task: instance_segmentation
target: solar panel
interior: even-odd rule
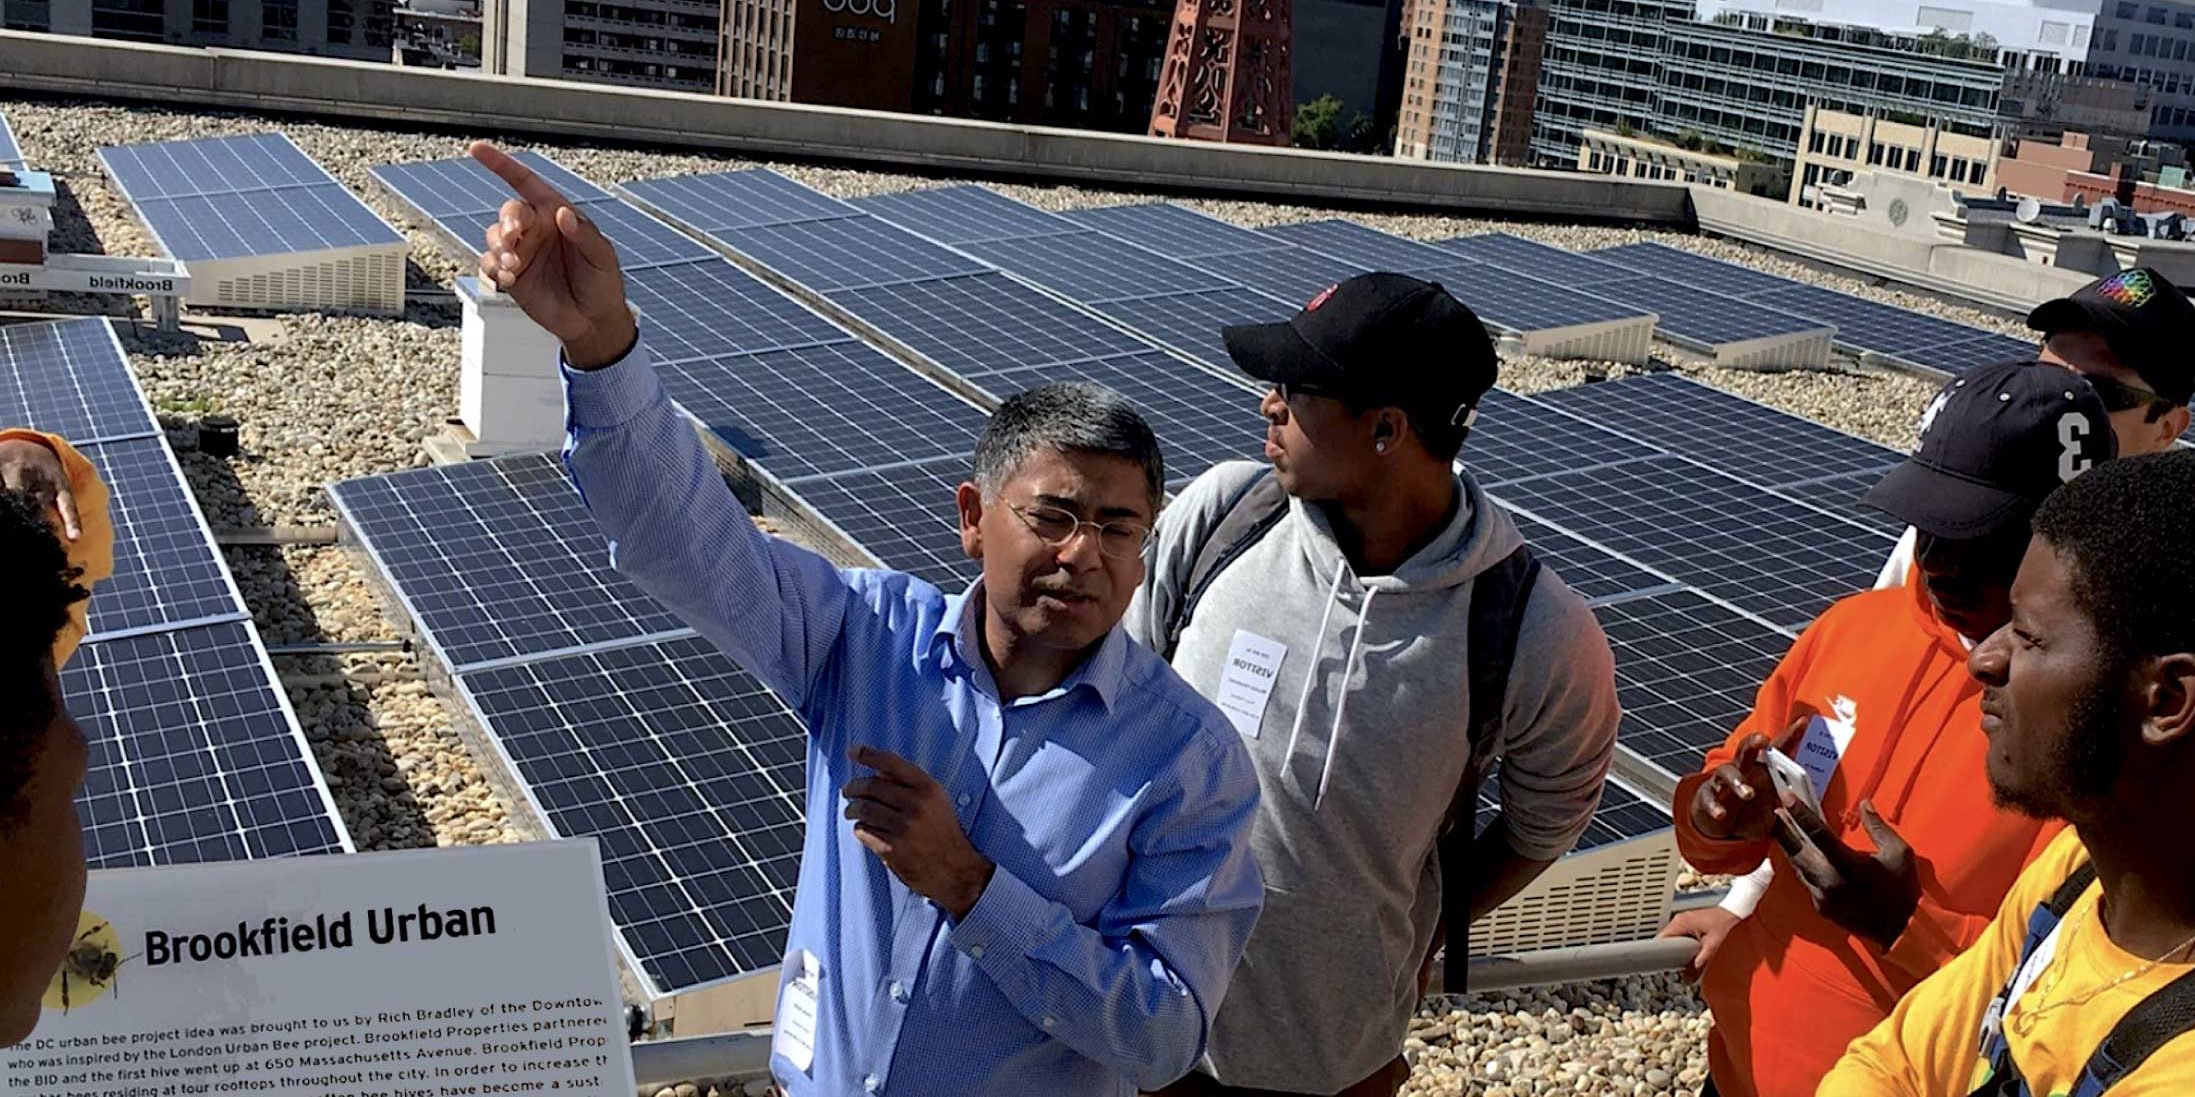
[[[169,256],[187,262],[401,243],[402,237],[340,184],[329,183],[227,194],[136,200],[137,211],[146,228]]]
[[[258,134],[109,147],[97,151],[110,179],[136,201],[173,197],[218,195],[332,182],[331,177],[282,133]]]
[[[1581,852],[1669,829],[1672,823],[1665,803],[1644,796],[1612,777],[1603,784],[1600,804],[1571,852]],[[1479,787],[1475,826],[1480,831],[1491,825],[1500,809],[1499,788],[1499,764],[1484,777]]]
[[[11,424],[25,424],[79,442],[158,435],[159,429],[134,381],[110,322],[99,317],[0,326],[0,419]]]
[[[1182,259],[1271,250],[1274,242],[1256,233],[1184,207],[1162,203],[1076,209],[1059,216],[1088,228],[1097,229],[1172,258]]]
[[[556,459],[544,455],[528,455],[409,471],[342,482],[329,488],[331,500],[395,590],[408,615],[453,672],[490,662],[684,631],[683,623],[613,569],[604,539]]]
[[[1483,396],[1476,420],[1460,457],[1483,485],[1494,487],[1520,480],[1653,456],[1661,450],[1595,426],[1541,402],[1541,398],[1525,398],[1496,388]]]
[[[1907,523],[1874,508],[1862,506],[1860,500],[1883,476],[1886,470],[1876,472],[1850,473],[1782,487],[1781,492],[1827,511],[1873,527],[1892,537],[1902,536]]]
[[[844,290],[986,272],[991,266],[918,238],[897,227],[867,216],[853,216],[837,219],[715,231],[711,234],[723,244],[819,293],[830,294]]]
[[[1898,451],[1670,373],[1644,375],[1549,392],[1537,397],[1539,401],[1701,462],[1739,479],[1773,488],[1853,472],[1876,477],[1903,458]]]
[[[636,199],[657,209],[666,215],[703,233],[858,216],[863,210],[769,170],[745,170],[644,180],[625,184],[621,189]]]
[[[1824,331],[1834,327],[1829,322],[1795,316],[1755,303],[1710,294],[1676,281],[1647,277],[1632,277],[1623,280],[1592,283],[1590,293],[1657,316],[1657,333],[1681,343],[1710,348],[1762,339]]]
[[[244,616],[239,601],[187,485],[161,437],[151,437],[83,445],[78,450],[94,465],[109,492],[109,514],[115,533],[114,574],[95,586],[88,619],[92,636]]]
[[[1097,319],[995,273],[835,293],[832,300],[865,322],[944,367],[972,380],[1011,370],[1107,357],[1149,349],[1137,339]]]
[[[977,407],[861,342],[848,341],[815,347],[661,365],[656,370],[668,395],[742,455],[761,464],[780,481],[918,459],[969,455],[986,417]]]
[[[492,212],[514,197],[508,185],[469,156],[385,165],[370,168],[369,175],[431,220],[455,214]],[[532,169],[568,200],[580,205],[613,199],[613,195],[532,149],[509,150],[512,157]]]
[[[646,321],[646,338],[661,363],[847,341],[851,334],[720,257],[688,263],[662,265],[631,272],[626,279],[628,297]]]
[[[1187,260],[1190,264],[1223,276],[1241,285],[1299,308],[1325,289],[1363,272],[1365,268],[1342,260],[1292,247],[1270,247],[1263,251],[1220,254]]]
[[[1621,265],[1506,233],[1460,237],[1438,242],[1434,246],[1453,254],[1556,283],[1583,286],[1637,277],[1637,272]]]
[[[982,381],[983,388],[1000,399],[1047,382],[1079,379],[1105,385],[1124,395],[1144,417],[1161,443],[1169,490],[1176,489],[1222,460],[1261,460],[1267,424],[1257,409],[1259,397],[1252,391],[1155,351],[1101,360],[996,374]]]
[[[2035,340],[1992,334],[1983,334],[1978,337],[1945,344],[1925,344],[1898,351],[1897,356],[1911,363],[1949,374],[1959,374],[1975,368],[2013,361],[2033,360],[2038,352]]]
[[[0,167],[16,171],[26,170],[26,164],[15,136],[5,116],[0,114]]]
[[[1599,469],[1554,475],[1503,486],[1498,495],[1507,502],[1776,625],[1794,631],[1805,626],[1835,599],[1868,587],[1892,541],[1878,530],[1816,510],[1675,457],[1655,457]]]
[[[1801,284],[1789,279],[1658,243],[1647,242],[1603,249],[1586,253],[1590,257],[1628,267],[1644,274],[1679,281],[1704,291],[1729,296],[1744,297],[1788,288]]]
[[[1297,310],[1262,295],[1239,289],[1190,293],[1110,303],[1102,309],[1110,317],[1162,344],[1232,374],[1237,370],[1222,337],[1222,328],[1233,325],[1273,323],[1289,320]]]
[[[1512,518],[1534,554],[1555,571],[1567,585],[1590,603],[1673,585],[1667,577],[1657,575],[1557,529],[1520,514],[1510,513]]]
[[[1689,590],[1600,607],[1595,611],[1614,651],[1621,717],[1617,742],[1664,772],[1671,782],[1698,770],[1706,752],[1725,741],[1753,708],[1759,689],[1791,644],[1791,638],[1713,603]]]
[[[628,956],[659,994],[680,991],[775,966],[782,958],[801,851],[806,729],[785,706],[704,639],[692,637],[466,673],[457,681],[556,837],[594,837],[600,846],[610,911]]]
[[[1649,314],[1646,310],[1487,266],[1469,264],[1415,271],[1418,276],[1443,286],[1489,324],[1519,332],[1533,332],[1638,319]]]
[[[883,194],[857,200],[850,205],[942,244],[954,246],[986,241],[1049,235],[1078,231],[1077,224],[976,185],[960,185],[940,188]]]
[[[250,625],[230,622],[84,644],[59,675],[64,698],[89,743],[88,774],[77,802],[89,863],[96,868],[191,863],[345,851],[349,843]]]
[[[1368,270],[1391,271],[1414,274],[1424,271],[1459,265],[1456,256],[1433,246],[1409,240],[1352,222],[1335,218],[1269,227],[1258,231],[1270,238],[1362,266]]]
[[[1079,302],[1096,304],[1186,292],[1237,288],[1233,282],[1097,232],[1080,231],[1052,236],[962,244],[961,249],[1002,269],[1036,282]]]
[[[1902,357],[1910,351],[1959,343],[1987,334],[1983,330],[1816,286],[1794,284],[1786,288],[1755,295],[1752,300],[1798,315],[1833,323],[1838,329],[1837,342],[1841,345]],[[2021,353],[2032,357],[2032,347],[2025,347]]]
[[[855,472],[802,481],[798,495],[854,543],[863,547],[887,568],[907,572],[956,594],[980,574],[980,562],[968,559],[961,548],[953,492],[970,477],[969,459],[965,457],[939,458],[908,465]]]

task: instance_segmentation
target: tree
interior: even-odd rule
[[[459,56],[477,59],[481,56],[481,37],[479,32],[469,30],[459,37],[456,43],[456,50]]]
[[[1342,101],[1330,92],[1310,102],[1297,106],[1293,122],[1292,139],[1296,147],[1323,150],[1336,148],[1343,135],[1341,128]]]

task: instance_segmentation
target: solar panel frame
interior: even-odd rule
[[[1543,477],[1502,487],[1499,497],[1507,504],[1697,589],[1776,628],[1797,631],[1835,600],[1869,587],[1893,540],[1876,528],[1822,511],[1675,456],[1661,456],[1590,470]]]
[[[1704,291],[1730,297],[1745,298],[1802,284],[1790,279],[1654,242],[1643,242],[1585,252],[1588,257],[1625,266],[1651,276],[1675,279]]]
[[[1184,260],[1188,264],[1224,277],[1255,292],[1299,308],[1325,289],[1367,270],[1363,266],[1290,246],[1268,248],[1264,250],[1203,256]]]
[[[957,185],[868,196],[848,203],[860,210],[933,241],[955,247],[988,241],[1039,237],[1086,231],[1071,221],[976,185]]]
[[[331,503],[388,584],[427,645],[453,673],[570,651],[595,649],[691,632],[677,617],[613,569],[606,543],[556,459],[545,455],[525,455],[421,469],[341,482],[327,489]]]
[[[354,847],[255,630],[246,622],[226,622],[85,643],[59,673],[63,695],[89,746],[87,777],[76,802],[91,867],[106,868],[354,851]]]
[[[257,191],[135,200],[139,220],[165,253],[185,263],[266,255],[339,250],[401,243],[404,237],[338,183],[327,183]]]
[[[1416,271],[1418,277],[1440,284],[1492,326],[1518,332],[1545,331],[1636,320],[1653,315],[1648,311],[1594,295],[1483,265],[1464,264]]]
[[[987,416],[977,405],[863,343],[851,340],[806,348],[658,364],[657,373],[670,398],[744,457],[755,462],[788,487],[807,477],[936,457],[968,455]]]
[[[1719,605],[1695,591],[1685,590],[1601,606],[1594,610],[1614,652],[1621,717],[1617,743],[1658,770],[1671,789],[1684,776],[1697,771],[1707,751],[1724,742],[1754,707],[1759,688],[1788,650],[1794,637]]]
[[[1096,307],[1115,302],[1192,292],[1240,289],[1230,280],[1162,256],[1098,231],[1078,231],[1056,235],[959,244],[961,250],[991,265],[1049,288],[1071,299]]]
[[[1657,456],[1663,449],[1603,428],[1547,404],[1538,398],[1521,396],[1495,388],[1482,396],[1477,416],[1459,458],[1481,484],[1489,489],[1542,476],[1571,472]]]
[[[26,425],[82,443],[157,436],[161,431],[128,365],[126,354],[110,321],[99,317],[42,322],[0,325],[0,421]]]
[[[1637,790],[1612,773],[1603,783],[1601,799],[1586,828],[1569,853],[1581,853],[1668,830],[1672,825],[1666,803],[1661,798],[1651,797]],[[1499,764],[1479,784],[1474,822],[1477,832],[1484,832],[1500,809],[1499,786]]]
[[[1906,353],[1923,348],[1948,346],[1990,334],[1983,330],[1823,287],[1794,283],[1786,288],[1754,295],[1752,300],[1784,311],[1834,324],[1838,328],[1838,345],[1903,358]]]
[[[804,831],[806,727],[786,705],[702,637],[681,637],[459,674],[456,687],[535,813],[554,837],[594,837],[602,849],[606,889],[620,951],[651,997],[700,989],[777,967],[789,926]]]
[[[1946,344],[1916,346],[1897,351],[1895,356],[1908,363],[1947,375],[1956,376],[1976,368],[2014,361],[2033,360],[2039,351],[2035,341],[1988,333],[1974,338]]]
[[[1298,311],[1270,297],[1239,288],[1166,295],[1107,303],[1099,311],[1157,344],[1172,349],[1231,376],[1240,373],[1225,345],[1222,328],[1233,325],[1285,322]]]
[[[1494,233],[1457,237],[1435,242],[1434,247],[1464,258],[1483,262],[1546,281],[1580,287],[1638,277],[1638,272],[1618,264],[1507,233]]]
[[[223,562],[195,498],[162,437],[147,437],[85,444],[75,448],[95,467],[108,492],[109,516],[115,536],[112,576],[94,586],[87,617],[89,638],[96,640],[122,634],[169,629],[199,623],[246,619],[243,600]]]
[[[1848,473],[1781,487],[1780,493],[1800,500],[1825,511],[1874,528],[1893,538],[1902,536],[1907,524],[1881,511],[1860,505],[1861,497],[1882,479],[1883,472],[1870,473]]]
[[[839,539],[862,548],[885,568],[906,572],[952,594],[965,589],[980,573],[980,562],[968,559],[962,549],[952,498],[954,489],[971,476],[968,457],[938,458],[899,466],[849,472],[804,480],[797,491],[803,501]]]
[[[898,227],[869,216],[861,215],[826,220],[712,231],[708,234],[729,248],[826,296],[842,291],[989,272],[993,265],[926,241]]]
[[[391,194],[410,205],[431,220],[457,214],[493,213],[515,196],[501,179],[467,155],[448,159],[379,165],[369,169],[369,175]],[[508,150],[511,156],[535,172],[572,203],[583,206],[616,199],[614,195],[548,157],[529,149]]]
[[[1892,448],[1673,373],[1656,373],[1550,391],[1534,400],[1593,424],[1609,423],[1612,430],[1709,466],[1732,477],[1773,489],[1845,473],[1866,473],[1878,477],[1905,456]]]
[[[647,323],[647,340],[659,364],[813,346],[853,340],[853,334],[719,256],[687,263],[668,263],[631,272],[626,279],[628,297]]]
[[[1271,240],[1215,217],[1171,203],[1146,203],[1063,211],[1059,216],[1084,227],[1098,230],[1166,256],[1184,261],[1207,257],[1271,250],[1275,247]]]
[[[622,183],[620,190],[636,201],[705,235],[730,230],[862,216],[866,211],[765,168],[682,175]]]
[[[1111,357],[1149,349],[1140,339],[996,272],[837,293],[831,299],[869,326],[971,382],[1002,372]]]
[[[1834,325],[1815,319],[1800,317],[1755,303],[1721,297],[1675,281],[1639,276],[1620,280],[1593,283],[1590,287],[1591,294],[1657,315],[1656,334],[1672,342],[1707,349],[1753,341],[1836,331]]]
[[[0,115],[0,167],[19,172],[28,169],[15,135],[5,115]]]
[[[1535,555],[1590,605],[1675,586],[1674,581],[1560,529],[1504,508]]]
[[[331,182],[335,180],[286,135],[277,131],[252,134],[103,147],[95,152],[111,182],[134,200],[224,195]]]
[[[1277,241],[1362,266],[1366,269],[1396,271],[1415,275],[1420,272],[1461,266],[1457,256],[1432,245],[1406,239],[1349,221],[1331,218],[1266,227],[1256,231]]]

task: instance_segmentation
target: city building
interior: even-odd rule
[[[1963,193],[1989,194],[1995,191],[2001,142],[1994,134],[1963,132],[1939,118],[1908,120],[1888,118],[1876,113],[1852,113],[1810,105],[1804,112],[1799,150],[1794,160],[1788,200],[1801,206],[1819,207],[1819,185],[1843,185],[1862,172],[1941,183]]]
[[[488,74],[576,80],[705,93],[718,87],[718,53],[724,15],[718,0],[484,0],[481,69]]]
[[[1521,164],[1527,160],[1548,22],[1548,9],[1535,3],[1519,3],[1514,0],[1422,0],[1412,8],[1407,37],[1409,45],[1398,114],[1395,155],[1443,162]]]
[[[177,45],[273,50],[370,61],[391,62],[394,42],[393,0],[151,0],[0,0],[0,24],[9,29]]]
[[[1766,197],[1781,197],[1785,191],[1785,173],[1780,166],[1763,160],[1703,148],[1690,150],[1672,143],[1630,135],[1590,130],[1584,132],[1577,167],[1580,171],[1626,177],[1700,184]]]
[[[794,39],[794,0],[725,0],[722,6],[716,91],[727,96],[778,101],[791,100]],[[857,49],[872,45],[896,24],[896,0],[881,0],[888,16],[875,19],[868,3],[860,16],[846,10],[818,13],[844,48]],[[855,20],[882,24],[868,27],[852,26]],[[911,25],[900,32],[912,36]]]
[[[1694,0],[1547,0],[1549,16],[1529,150],[1532,163],[1549,166],[1574,166],[1585,129],[1613,132],[1623,126],[1649,126],[1660,85],[1666,34],[1671,25],[1688,22],[1693,16]]]
[[[2007,72],[1999,98],[1999,117],[2004,135],[2014,139],[2042,138],[2050,141],[2067,132],[2135,139],[2146,137],[2151,126],[2153,96],[2149,89],[2099,77],[2056,74],[2023,69]]]

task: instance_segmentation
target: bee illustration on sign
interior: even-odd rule
[[[43,998],[44,1007],[60,1009],[64,1014],[97,1001],[111,990],[118,994],[120,968],[129,961],[121,953],[121,936],[109,921],[87,909],[80,917],[79,930]]]

